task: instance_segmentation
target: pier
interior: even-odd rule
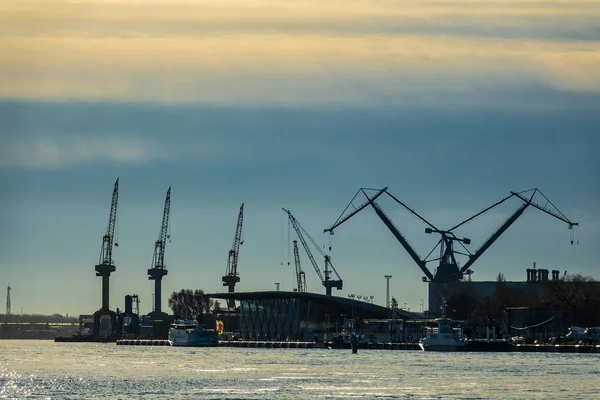
[[[465,351],[470,352],[536,352],[600,354],[600,345],[556,344],[523,344],[511,345],[505,342],[495,341],[472,341]],[[232,341],[218,341],[218,347],[260,348],[286,349],[351,349],[351,343],[292,341],[254,341],[234,340]],[[95,343],[116,343],[116,345],[143,346],[170,346],[169,341],[164,339],[120,339],[113,337],[89,337],[75,336],[73,337],[58,337],[53,341],[76,343],[88,342]],[[388,343],[358,343],[358,349],[371,350],[403,350],[422,351],[417,343]]]

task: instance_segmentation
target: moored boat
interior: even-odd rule
[[[205,329],[201,323],[195,321],[177,320],[171,324],[169,331],[169,342],[171,346],[209,347],[218,346],[218,334],[216,330],[212,329]]]
[[[420,340],[419,347],[424,351],[459,351],[466,350],[469,344],[468,340],[461,335],[459,331],[455,331],[446,315],[446,310],[445,299],[443,302],[442,313],[441,317],[436,320],[437,324],[437,327],[427,329],[426,336]]]

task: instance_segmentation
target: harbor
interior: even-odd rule
[[[166,248],[171,239],[170,232],[171,187],[167,188],[158,238],[155,242],[151,268],[146,271],[154,287],[152,312],[140,313],[138,293],[125,295],[124,308],[110,309],[110,277],[116,270],[113,252],[118,245],[115,235],[120,183],[117,177],[113,187],[107,230],[103,236],[99,261],[95,266],[96,276],[101,278],[101,307],[96,312],[79,316],[77,332],[73,336],[59,335],[54,338],[56,343],[99,342],[146,346],[202,346],[225,347],[363,349],[391,350],[521,352],[543,351],[596,353],[594,345],[600,338],[595,327],[582,328],[575,325],[581,322],[595,322],[586,309],[560,307],[560,291],[569,288],[588,290],[591,296],[600,289],[600,284],[594,280],[582,281],[578,274],[571,278],[557,270],[527,267],[525,281],[506,281],[500,272],[496,281],[472,281],[473,263],[530,207],[566,224],[571,231],[580,224],[568,219],[537,189],[515,192],[459,223],[451,230],[441,230],[398,199],[385,187],[381,189],[360,189],[336,221],[322,231],[331,234],[364,209],[371,208],[425,275],[422,282],[428,286],[428,298],[417,312],[400,306],[390,292],[391,275],[386,275],[385,305],[374,303],[374,296],[349,294],[345,297],[334,294],[344,288],[342,273],[332,263],[329,249],[319,245],[290,210],[282,208],[290,228],[288,238],[292,243],[295,286],[292,290],[280,289],[278,282],[275,290],[239,291],[235,287],[242,281],[238,270],[240,248],[243,243],[244,203],[239,206],[232,245],[228,253],[226,272],[220,279],[227,291],[207,293],[198,289],[183,289],[170,295],[168,302],[172,315],[162,308],[162,282],[168,275],[165,260]],[[454,250],[454,244],[470,244],[471,238],[457,238],[451,231],[511,199],[521,202],[517,209],[475,252],[468,254],[468,262],[461,266],[455,261],[463,254]],[[439,235],[439,259],[420,258],[378,203],[384,197],[390,198],[427,224],[425,233]],[[308,259],[323,287],[324,293],[308,291],[301,253]],[[10,315],[10,286],[7,287],[7,322]],[[536,297],[555,296],[541,305]],[[434,271],[425,265],[432,261],[439,263]],[[531,300],[516,302],[509,299],[518,297]],[[544,204],[534,200],[537,196],[548,201]]]

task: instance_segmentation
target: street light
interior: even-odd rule
[[[386,280],[386,308],[390,308],[390,286],[389,282],[392,277],[391,275],[384,275],[384,277]]]

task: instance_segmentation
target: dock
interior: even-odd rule
[[[54,340],[56,342],[82,343],[88,342],[95,343],[115,343],[118,339],[118,337],[102,336],[72,336],[70,337],[55,337]]]
[[[146,346],[170,346],[170,342],[168,340],[156,339],[120,339],[116,341],[116,345],[125,345]]]
[[[536,352],[600,354],[600,344],[585,345],[571,344],[521,344],[511,345],[505,342],[497,341],[473,341],[465,351],[470,352]],[[218,347],[260,348],[286,349],[351,349],[351,343],[292,341],[261,341],[235,340],[233,341],[218,341]],[[164,339],[121,339],[113,337],[72,336],[74,337],[55,337],[54,342],[82,343],[86,342],[95,343],[116,343],[116,345],[143,346],[170,346],[169,341]],[[389,343],[358,343],[358,349],[369,350],[404,350],[421,351],[417,343]]]

